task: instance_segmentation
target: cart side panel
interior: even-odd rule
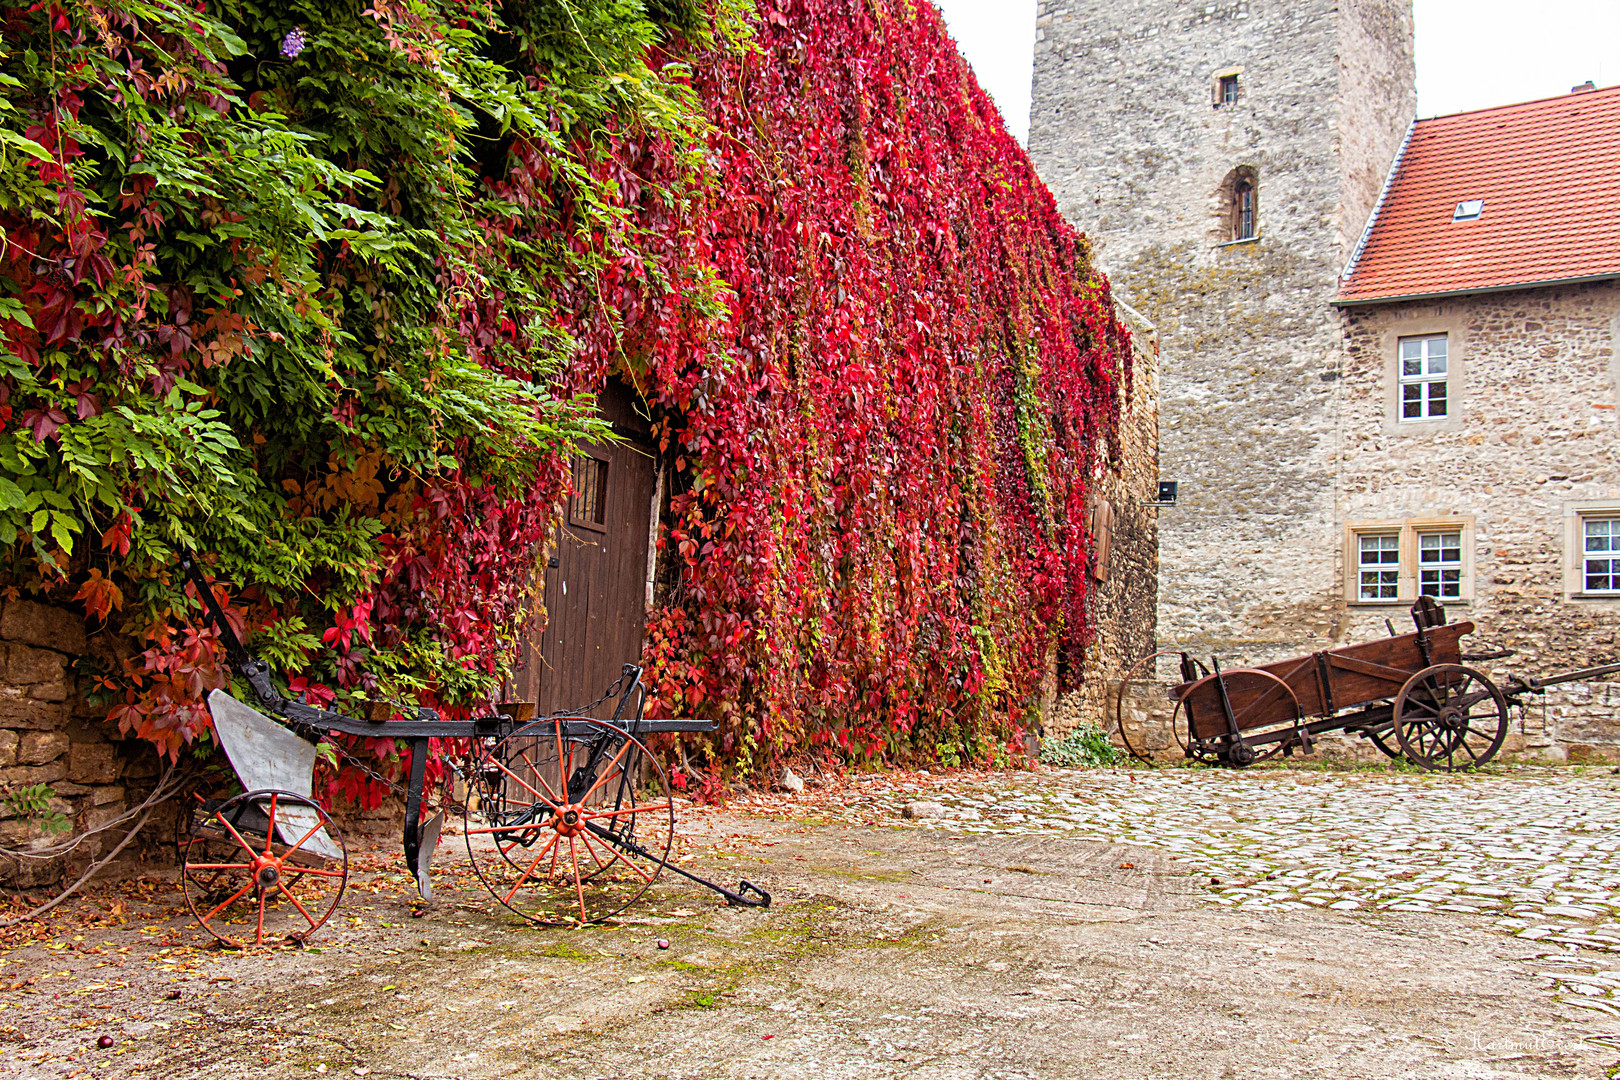
[[[1286,688],[1278,681],[1257,676],[1253,669],[1234,669],[1224,674],[1228,698],[1240,731],[1269,727],[1279,724],[1292,724],[1296,718],[1294,702],[1288,691],[1292,689],[1291,684]],[[1228,732],[1215,675],[1211,675],[1190,685],[1185,697],[1185,705],[1195,737],[1210,740]]]
[[[1429,630],[1429,658],[1427,662],[1418,643],[1418,633],[1411,633],[1328,651],[1326,655],[1331,669],[1331,692],[1335,710],[1341,710],[1395,697],[1410,676],[1432,664],[1458,664],[1461,656],[1460,638],[1473,630],[1473,623],[1465,621],[1434,627]]]

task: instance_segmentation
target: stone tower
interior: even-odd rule
[[[1088,236],[1118,295],[1158,326],[1161,343],[1161,476],[1180,481],[1180,505],[1160,511],[1159,647],[1187,647],[1234,663],[1270,660],[1337,641],[1344,630],[1343,548],[1334,513],[1342,447],[1338,405],[1343,356],[1341,318],[1330,303],[1415,112],[1412,0],[1040,0],[1029,151],[1064,214]]]

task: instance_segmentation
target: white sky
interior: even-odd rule
[[[1558,95],[1589,78],[1600,87],[1620,82],[1620,0],[1416,0],[1418,116],[1430,116]],[[1020,142],[1027,139],[1034,37],[1035,0],[937,0],[953,35]]]

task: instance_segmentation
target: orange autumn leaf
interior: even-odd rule
[[[93,568],[89,571],[90,577],[80,588],[73,598],[76,601],[83,601],[87,613],[105,620],[113,610],[122,610],[123,596],[121,589],[111,580],[103,577],[99,569]]]

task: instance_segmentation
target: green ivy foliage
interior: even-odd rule
[[[526,583],[557,487],[556,450],[602,431],[588,400],[560,390],[558,378],[576,349],[555,297],[625,257],[656,270],[615,178],[596,167],[608,132],[660,138],[685,156],[667,184],[641,192],[642,202],[685,198],[704,126],[678,64],[649,65],[649,52],[671,32],[715,25],[684,3],[601,0],[503,4],[434,0],[181,4],[154,0],[0,7],[0,231],[0,535],[8,589],[76,599],[134,639],[120,721],[172,753],[207,727],[196,697],[224,677],[206,632],[186,636],[177,617],[196,612],[173,568],[186,550],[210,553],[215,574],[252,588],[236,599],[270,660],[344,692],[392,673],[395,692],[430,691],[451,702],[484,693],[500,674],[479,649],[448,648],[441,626],[490,612],[490,589],[505,590],[481,646],[511,638],[522,605],[510,582]],[[505,514],[533,524],[508,530],[484,588],[465,588],[467,566],[441,573],[446,543]],[[376,588],[408,567],[423,603],[372,612]],[[361,641],[316,637],[361,610],[386,617],[388,641],[364,629]]]

